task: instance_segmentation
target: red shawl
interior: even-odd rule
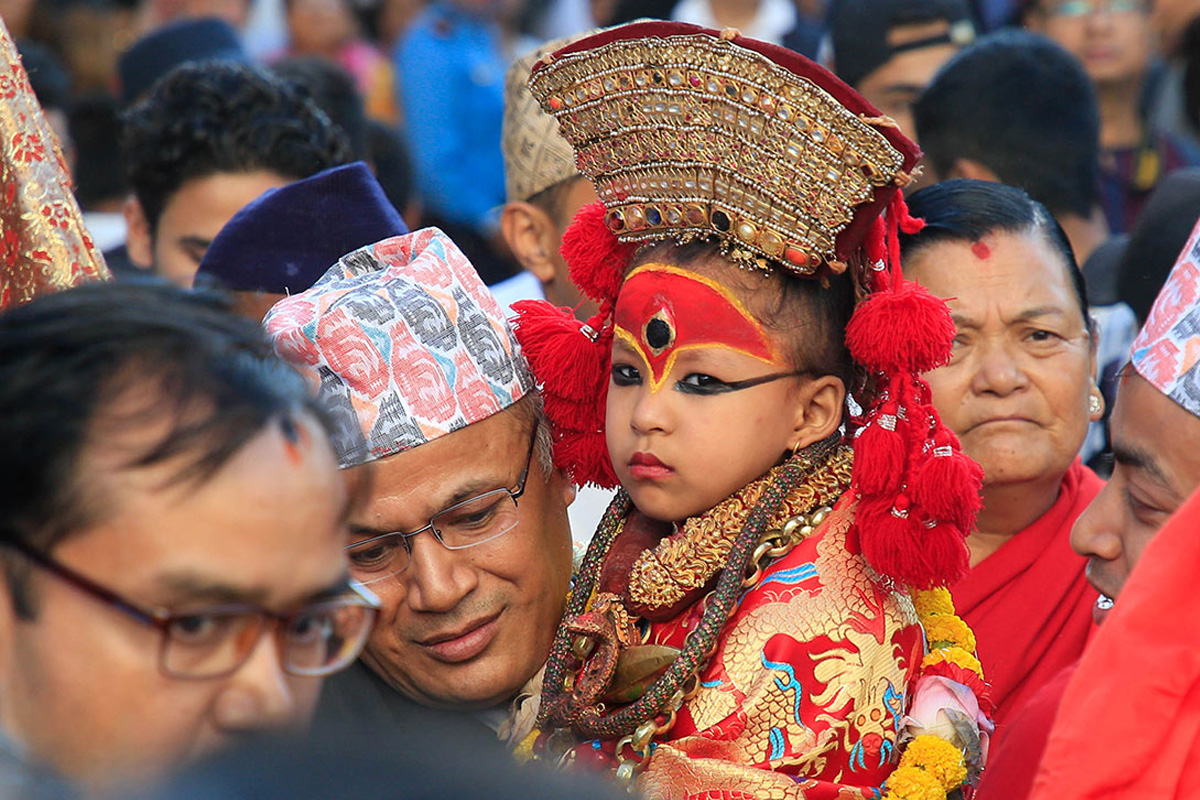
[[[1200,595],[1196,589],[1200,550],[1200,496],[1197,492],[1150,542],[1067,688],[1034,787],[1032,799],[1112,800],[1195,797],[1200,783],[1200,649],[1197,645],[1196,620],[1200,615]]]
[[[1044,515],[971,570],[967,576],[951,588],[957,611],[973,629],[978,641],[978,655],[992,689],[997,727],[993,747],[1003,739],[1006,718],[1053,676],[1079,658],[1093,628],[1092,610],[1097,594],[1085,580],[1086,560],[1071,551],[1069,539],[1073,522],[1102,487],[1104,482],[1077,459],[1065,474],[1058,499]]]

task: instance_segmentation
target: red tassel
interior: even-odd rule
[[[956,330],[946,303],[912,281],[903,281],[895,290],[873,293],[855,309],[847,329],[847,345],[854,360],[873,371],[883,371],[889,373],[923,373],[948,362]]]
[[[902,433],[898,428],[905,424],[898,416],[898,408],[895,402],[888,402],[869,424],[858,433],[854,444],[855,456],[853,468],[854,485],[864,495],[874,497],[884,494],[892,496],[900,490],[904,472],[907,444]]]
[[[569,309],[561,309],[543,301],[521,301],[512,305],[517,314],[513,326],[515,335],[539,385],[546,413],[555,434],[555,464],[578,484],[591,482],[606,486],[615,486],[615,480],[603,433],[611,347],[611,327],[599,332],[593,326],[602,326],[608,312],[604,309],[586,325],[575,319]]]
[[[913,499],[930,518],[947,522],[964,531],[973,530],[976,516],[980,508],[983,472],[980,466],[958,449],[952,433],[940,426],[934,440],[934,450],[919,468],[912,484]]]
[[[584,293],[602,304],[615,301],[627,267],[636,249],[636,243],[623,243],[610,231],[605,222],[606,209],[600,201],[582,207],[564,232],[561,253],[568,267],[570,280]]]
[[[944,523],[928,528],[918,518],[917,509],[913,508],[905,495],[898,495],[895,500],[861,501],[855,515],[864,557],[870,565],[880,573],[912,587],[921,589],[955,582],[965,574],[969,565],[969,556],[962,533],[954,526]]]

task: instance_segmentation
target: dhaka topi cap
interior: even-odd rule
[[[408,228],[369,169],[362,161],[325,170],[308,178],[270,190],[237,212],[215,237],[201,261],[197,276],[197,286],[210,282],[223,289],[288,294],[308,290],[342,255],[375,242],[409,233]]]
[[[852,86],[857,86],[861,80],[900,53],[945,44],[965,47],[974,41],[976,34],[967,0],[835,0],[828,15],[835,71],[840,78]],[[922,24],[943,21],[948,25],[947,31],[894,46],[888,43],[889,31],[898,26]]]
[[[457,246],[437,228],[427,228],[365,246],[340,258],[311,289],[279,301],[263,321],[278,354],[318,382],[320,395],[335,421],[334,443],[342,468],[355,466],[414,448],[505,410],[531,391],[534,383],[500,306]]]
[[[527,82],[533,65],[540,59],[558,49],[589,34],[585,33],[549,42],[515,61],[506,72],[502,140],[506,185],[507,202],[524,201],[553,186],[579,174],[571,145],[559,134],[559,125],[554,117],[544,112],[528,89]]]
[[[250,63],[233,27],[215,16],[195,19],[186,19],[171,23],[143,37],[119,57],[117,66],[120,85],[120,99],[123,106],[129,106],[152,87],[159,78],[184,62],[229,61]]]
[[[1200,416],[1200,222],[1197,222],[1152,308],[1144,326],[1133,343],[1131,359],[1133,368],[1145,379],[1193,415]]]
[[[83,281],[110,278],[104,261],[83,224],[81,212],[73,194],[69,174],[56,139],[33,92],[14,43],[0,19],[0,149],[0,310],[26,302],[43,293],[69,288]]]

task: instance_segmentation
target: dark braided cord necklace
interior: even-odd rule
[[[673,664],[634,702],[608,714],[593,712],[576,719],[575,732],[586,738],[617,738],[634,732],[640,725],[662,713],[693,676],[702,670],[715,649],[719,635],[736,607],[750,563],[771,522],[788,496],[815,470],[823,466],[839,444],[840,436],[835,436],[814,445],[786,461],[779,469],[776,477],[764,491],[735,540],[715,587],[705,600],[701,621],[689,635]],[[585,556],[564,618],[569,618],[584,612],[599,579],[602,564],[631,505],[627,493],[621,490],[611,503]],[[552,700],[565,694],[572,635],[561,625],[548,658],[539,724],[542,728],[549,722],[544,716]]]

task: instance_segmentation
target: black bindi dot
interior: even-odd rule
[[[656,350],[661,350],[670,344],[671,340],[671,329],[667,322],[658,318],[654,318],[648,322],[645,335],[647,344],[652,348]]]

